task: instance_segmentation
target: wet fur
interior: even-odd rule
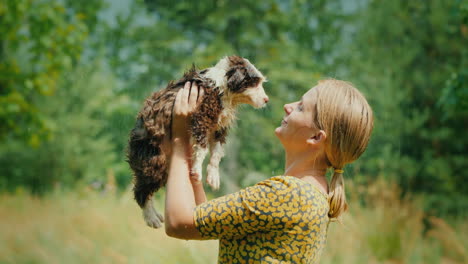
[[[230,56],[225,59],[229,65],[224,76],[216,76],[218,80],[209,77],[210,68],[199,71],[193,66],[179,81],[171,81],[165,89],[156,92],[146,99],[142,110],[138,113],[135,126],[130,133],[127,155],[128,162],[134,174],[134,197],[140,207],[144,209],[144,216],[148,225],[156,228],[160,227],[164,217],[155,211],[152,205],[152,194],[157,191],[166,184],[168,176],[168,153],[163,152],[162,145],[163,141],[171,135],[172,110],[177,92],[182,88],[187,81],[194,82],[205,88],[205,95],[201,103],[192,115],[190,126],[192,141],[196,145],[195,152],[204,149],[205,153],[200,156],[203,161],[207,146],[213,147],[215,143],[224,144],[226,140],[228,130],[235,118],[235,109],[238,104],[243,103],[241,94],[249,88],[260,85],[266,79],[247,60],[237,56]],[[220,153],[214,162],[219,162],[223,154],[219,144],[217,149]],[[209,169],[212,173],[217,173],[217,165],[210,164]],[[224,83],[225,88],[219,86],[220,81]]]

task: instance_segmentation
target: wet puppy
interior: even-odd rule
[[[131,131],[130,136],[127,155],[130,166],[134,173],[134,195],[137,202],[142,209],[145,221],[151,227],[158,228],[162,226],[163,216],[154,209],[152,201],[152,194],[165,185],[167,181],[170,155],[168,148],[163,147],[163,142],[167,142],[171,135],[172,111],[176,95],[186,82],[194,82],[203,87],[205,92],[201,102],[190,118],[190,132],[193,149],[191,172],[199,176],[198,180],[202,180],[202,167],[203,161],[209,150],[210,158],[207,168],[207,182],[214,189],[219,189],[219,163],[224,154],[222,146],[225,142],[228,130],[235,120],[236,109],[239,104],[249,104],[257,108],[264,107],[269,100],[262,85],[267,79],[247,59],[236,56],[229,56],[222,59],[213,67],[201,70],[191,69],[178,81],[171,81],[165,89],[155,92],[144,102],[144,106],[137,116],[135,128]]]

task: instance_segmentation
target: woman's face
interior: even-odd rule
[[[315,113],[315,108],[317,93],[317,86],[311,89],[303,95],[300,101],[289,103],[284,105],[285,115],[281,123],[281,126],[275,129],[275,133],[285,147],[294,146],[301,147],[305,147],[306,140],[313,136],[319,129],[315,127],[313,120]]]

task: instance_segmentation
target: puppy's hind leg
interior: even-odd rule
[[[162,227],[162,222],[164,221],[164,217],[159,213],[155,209],[153,205],[153,193],[155,189],[153,186],[144,182],[137,182],[134,189],[135,198],[137,202],[141,207],[144,219],[147,225],[154,228],[158,228]]]
[[[148,226],[155,228],[161,228],[162,226],[162,222],[164,222],[164,217],[160,213],[156,211],[153,205],[153,198],[151,195],[150,197],[146,202],[143,208],[143,216],[145,221]]]

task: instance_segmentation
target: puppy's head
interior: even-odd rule
[[[262,84],[267,80],[257,68],[246,59],[238,56],[229,56],[222,59],[215,67],[225,69],[226,90],[227,96],[232,96],[232,101],[237,104],[244,103],[249,104],[256,108],[260,108],[265,106],[269,99],[265,92]]]

